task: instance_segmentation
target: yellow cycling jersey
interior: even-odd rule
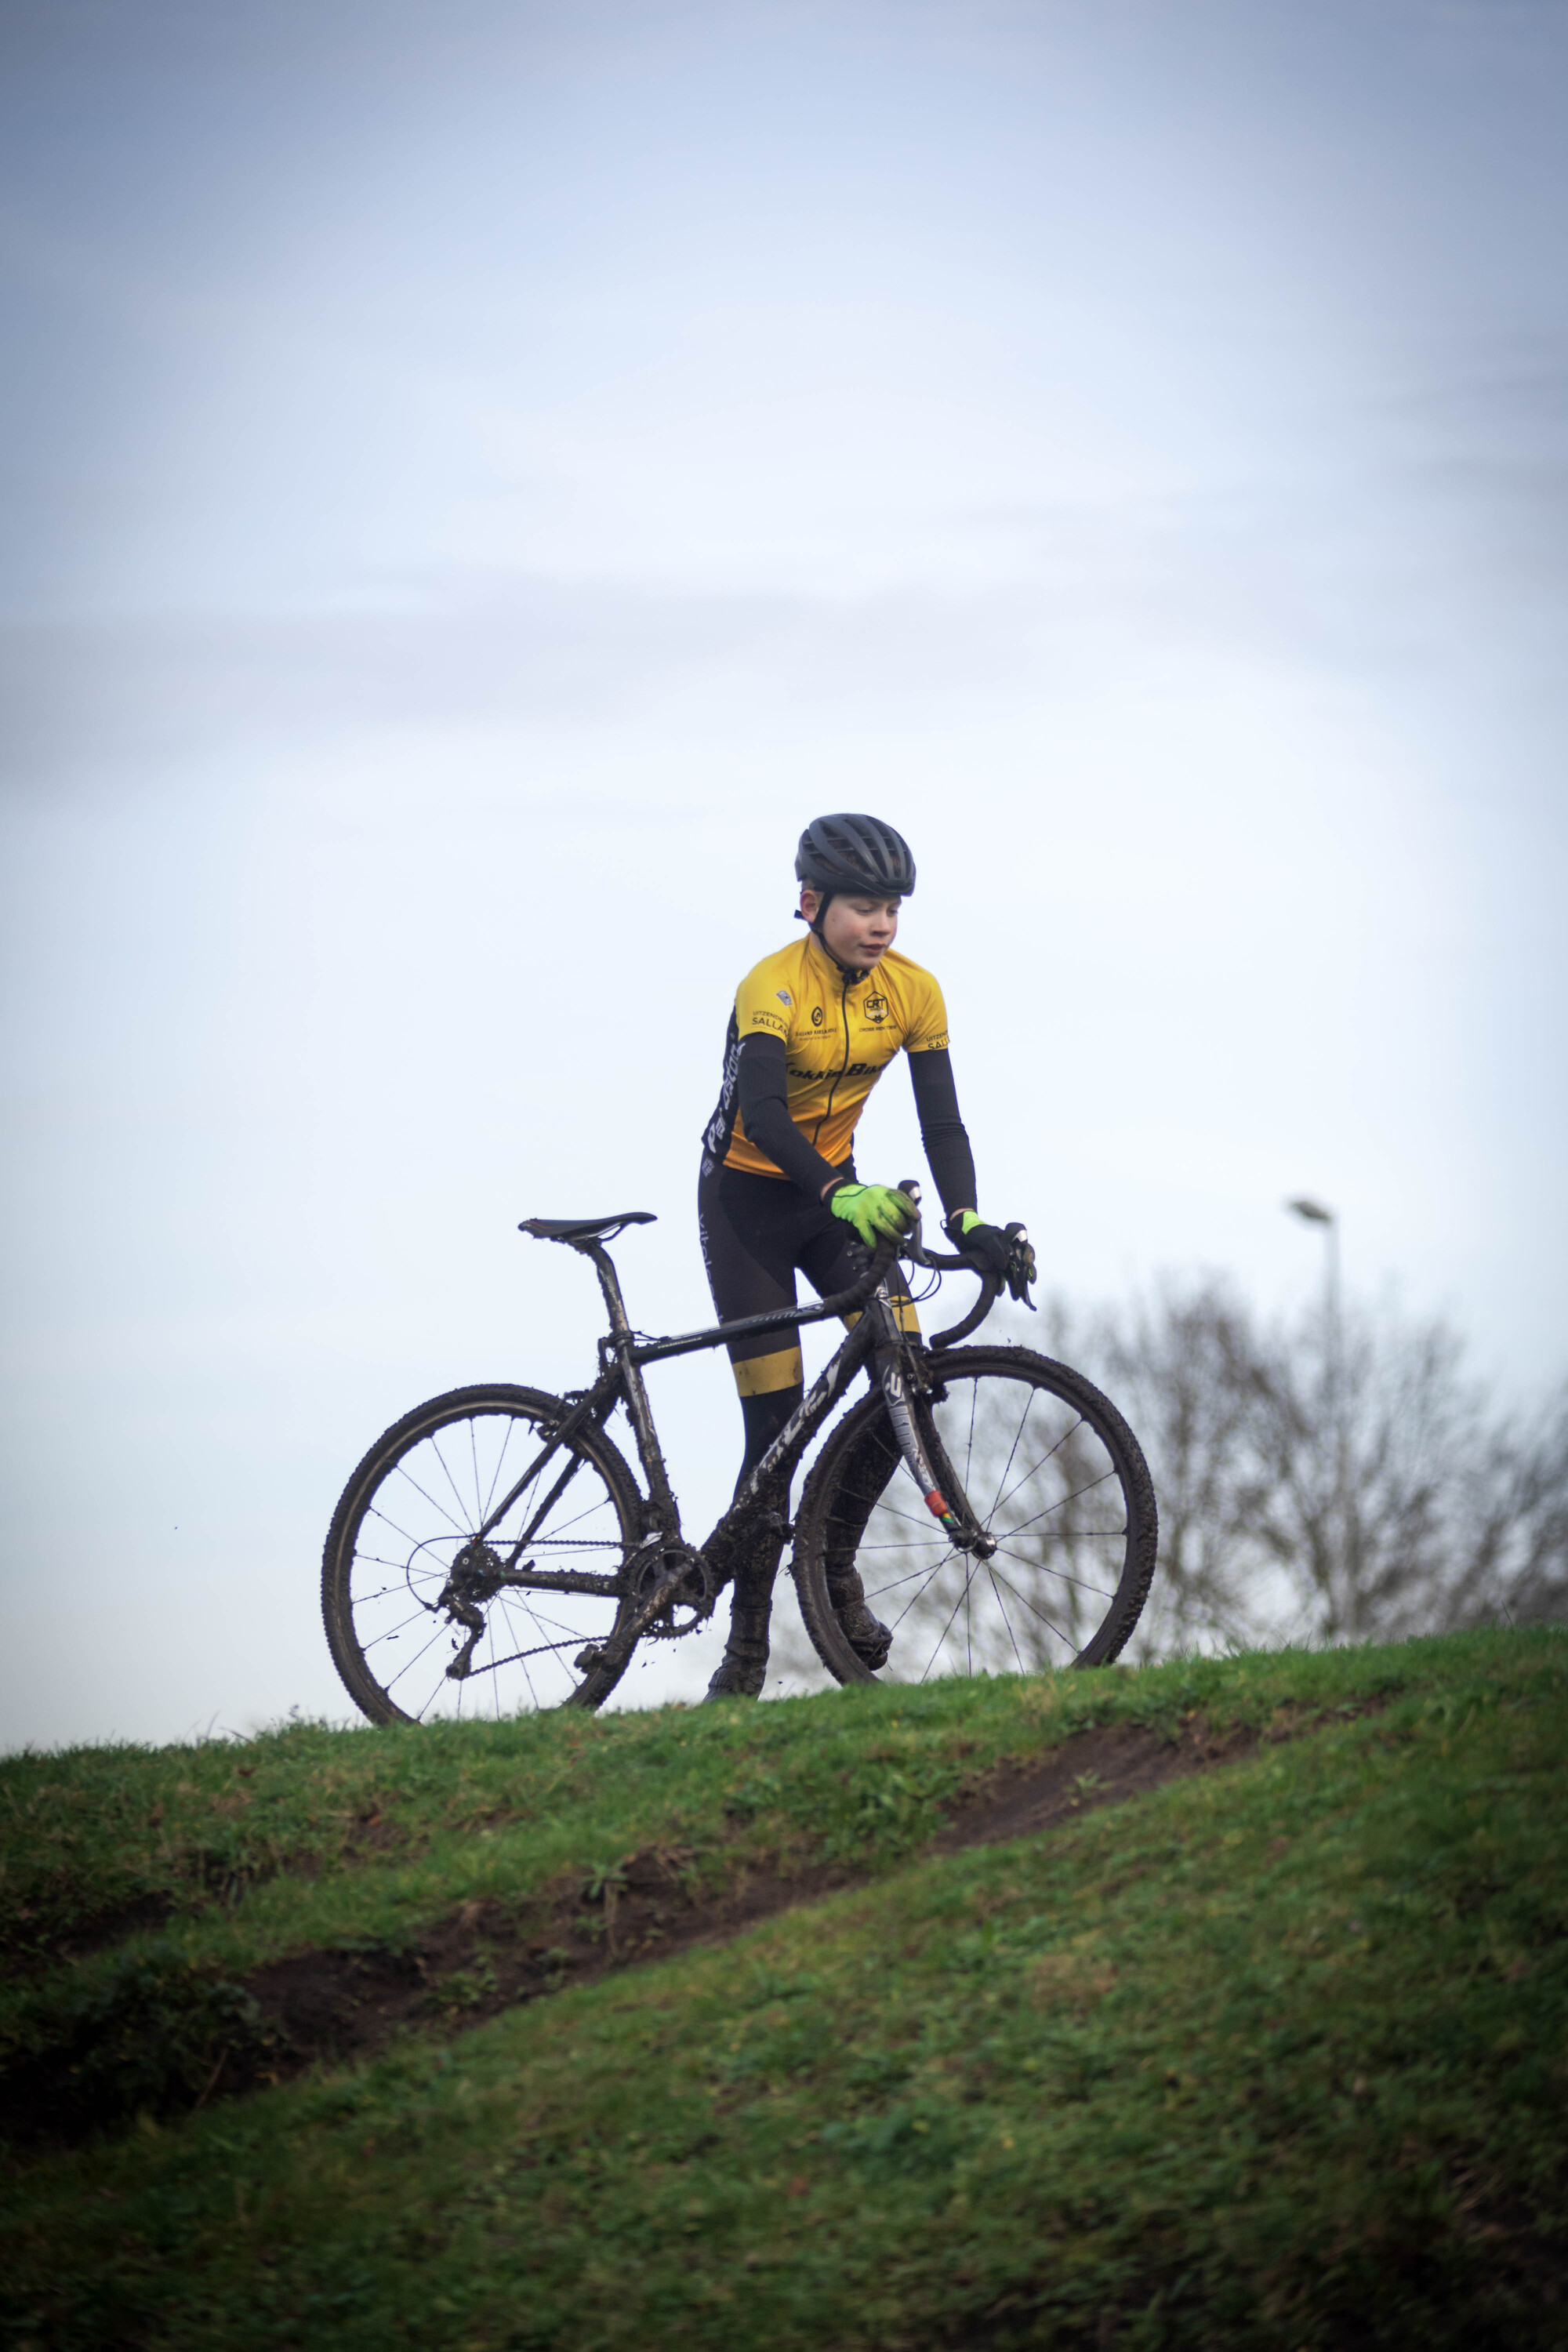
[[[833,1168],[849,1158],[853,1133],[873,1085],[900,1048],[914,1053],[948,1047],[946,1015],[941,990],[931,973],[889,949],[868,974],[847,973],[810,933],[762,961],[740,983],[730,1024],[720,1102],[704,1139],[708,1156],[734,1169],[782,1178],[782,1171],[746,1139],[737,1108],[739,1055],[746,1038],[759,1034],[779,1038],[786,1046],[787,1108],[803,1135]]]

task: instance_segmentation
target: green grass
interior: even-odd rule
[[[1568,2334],[1563,2109],[1568,2099],[1568,1638],[1546,1632],[911,1691],[865,1688],[784,1705],[416,1733],[289,1730],[242,1748],[89,1752],[7,1762],[0,1799],[14,1825],[5,1866],[34,1940],[154,1893],[177,1902],[163,1937],[209,1974],[328,1937],[396,1936],[477,1895],[514,1899],[643,1844],[679,1841],[717,1877],[766,1858],[847,1860],[876,1879],[705,1951],[516,2010],[449,2043],[407,2039],[381,2060],[12,2169],[4,2191],[14,2338],[37,2347],[364,2346],[1011,2347],[1558,2346]],[[926,1862],[907,1859],[963,1775],[1115,1717],[1171,1723],[1197,1707],[1218,1725],[1319,1717],[1321,1728],[1032,1840]],[[125,1959],[104,1952],[13,1988],[9,2031],[21,2039]],[[354,1860],[358,1823],[378,1811],[392,1843]]]
[[[1352,1705],[1439,1672],[1433,1650],[1408,1649],[1194,1661],[1157,1670],[944,1683],[921,1690],[866,1685],[807,1701],[605,1716],[553,1715],[503,1723],[336,1731],[300,1723],[248,1742],[167,1748],[87,1748],[0,1760],[0,1905],[12,1953],[37,1959],[141,1903],[171,1907],[158,1935],[193,1960],[231,1969],[333,1937],[398,1941],[426,1921],[476,1898],[521,1902],[551,1883],[650,1844],[682,1844],[713,1880],[766,1863],[887,1864],[926,1841],[941,1802],[967,1776],[1098,1724],[1125,1719],[1169,1727],[1198,1708],[1218,1727],[1269,1724],[1279,1714]]]

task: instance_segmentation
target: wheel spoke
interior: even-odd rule
[[[997,1480],[998,1490],[1004,1485],[1012,1466],[1034,1400],[1033,1391],[1028,1391],[1026,1396],[1017,1428],[1013,1436],[1006,1461]],[[1001,1507],[1000,1499],[993,1507],[993,1513]]]
[[[480,1475],[478,1458],[477,1433],[471,1421],[468,1426],[470,1460],[473,1475],[476,1512],[476,1525],[482,1517],[483,1514],[480,1497]]]
[[[411,1553],[400,1559],[390,1558],[361,1549],[355,1554],[356,1564],[383,1568],[395,1573],[401,1580],[416,1575],[431,1580],[442,1579],[448,1571],[444,1564],[416,1568],[415,1558],[425,1547],[416,1544]],[[449,1538],[442,1540],[451,1542]]]
[[[873,1507],[915,1528],[921,1533],[929,1537],[933,1531],[935,1523],[929,1513],[923,1517],[900,1510],[895,1506],[880,1498]]]
[[[468,1506],[443,1453],[438,1440],[433,1435],[429,1441],[430,1446],[451,1488],[459,1511],[466,1515],[460,1524],[469,1527],[478,1523],[467,1517]]]
[[[999,1580],[1019,1604],[1048,1627],[1057,1636],[1069,1646],[1073,1646],[1071,1636],[1061,1630],[1047,1613],[1008,1582],[1005,1577],[998,1577]]]
[[[927,1679],[931,1668],[943,1645],[960,1608],[967,1598],[970,1578],[966,1573],[962,1590],[930,1659],[920,1678],[922,1685]]]
[[[399,1671],[385,1686],[389,1693],[405,1677],[436,1643],[446,1637],[447,1629],[438,1625],[419,1650],[403,1664]]]
[[[457,1533],[466,1539],[470,1531],[465,1523],[452,1518],[446,1507],[428,1492],[402,1463],[396,1465],[398,1475],[407,1481],[430,1507],[447,1519]],[[378,1509],[377,1516],[383,1516]]]
[[[1089,1593],[1109,1603],[1114,1597],[1114,1588],[1110,1591],[1091,1584],[1082,1579],[1072,1576],[1066,1570],[1053,1567],[1048,1572],[1052,1578],[1079,1591]],[[997,1556],[1008,1559],[1034,1573],[1038,1573],[1037,1564],[1027,1559],[1024,1555],[1010,1551],[1005,1545],[998,1547]]]
[[[432,1612],[427,1609],[421,1607],[392,1626],[381,1631],[364,1646],[367,1650],[395,1640],[407,1625],[419,1622]]]
[[[996,1595],[998,1611],[1002,1617],[1020,1673],[1025,1671],[1024,1662],[1007,1613],[994,1573],[987,1562],[987,1576]]]
[[[1071,1652],[1077,1659],[1077,1647],[1070,1633],[1063,1633],[1063,1628],[1042,1609],[1037,1609],[1026,1592],[1022,1592],[1014,1585],[1009,1585],[1005,1576],[1000,1576],[995,1580],[1017,1602],[1021,1609],[1027,1609],[1033,1618],[1039,1618],[1039,1622]]]
[[[356,1606],[363,1607],[394,1594],[406,1595],[411,1590],[408,1573],[400,1571],[396,1582],[371,1590],[355,1592]],[[366,1556],[361,1554],[354,1566],[374,1565],[396,1570],[396,1563],[367,1559]],[[445,1581],[433,1571],[423,1572],[425,1581],[434,1584]],[[427,1608],[435,1604],[421,1602],[421,1607]]]
[[[501,1482],[501,1475],[504,1468],[517,1426],[516,1422],[508,1420],[493,1471],[480,1507],[479,1519],[480,1525],[487,1519],[493,1506],[496,1492]]]
[[[1093,1492],[1117,1475],[1113,1467],[1095,1479],[1062,1496],[1054,1504],[1007,1531],[1010,1535],[1017,1535],[1041,1518],[1051,1516],[1085,1494]],[[1071,1529],[1063,1533],[1071,1534]]]
[[[1081,1416],[1044,1455],[1043,1454],[1005,1496],[999,1496],[993,1512],[1000,1511],[1007,1501],[1054,1458],[1084,1424]]]
[[[910,1570],[908,1574],[879,1585],[873,1591],[868,1590],[866,1597],[869,1601],[900,1590],[904,1584],[922,1577],[928,1580],[949,1558],[957,1557],[950,1549],[931,1567],[923,1566]]]
[[[367,1519],[374,1517],[378,1520],[409,1546],[412,1552],[425,1549],[433,1542],[454,1542],[455,1537],[450,1535],[420,1538],[391,1517],[380,1506],[379,1500],[367,1510],[365,1516]],[[456,1538],[462,1539],[467,1532],[459,1528],[456,1532]]]
[[[951,1549],[925,1573],[921,1591],[912,1594],[894,1622],[892,1630],[896,1632],[910,1610],[949,1559],[955,1559],[958,1556]]]

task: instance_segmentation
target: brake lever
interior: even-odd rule
[[[912,1262],[933,1270],[963,1270],[973,1273],[984,1281],[991,1279],[983,1263],[963,1253],[952,1254],[927,1248],[921,1240],[922,1226],[920,1210],[921,1189],[917,1180],[900,1180],[898,1189],[910,1198],[916,1208],[916,1221],[900,1244],[900,1254],[910,1257]]]
[[[910,1199],[915,1209],[914,1223],[906,1232],[900,1244],[900,1255],[908,1256],[912,1263],[924,1266],[931,1263],[922,1244],[922,1222],[921,1211],[921,1189],[918,1180],[900,1180],[897,1189]]]
[[[994,1275],[988,1267],[961,1252],[956,1254],[927,1249],[922,1242],[920,1209],[921,1188],[916,1180],[901,1180],[898,1189],[910,1198],[916,1207],[916,1223],[900,1244],[900,1255],[909,1257],[910,1262],[934,1271],[963,1270],[977,1276],[981,1287],[968,1313],[948,1330],[933,1335],[927,1344],[932,1351],[953,1345],[979,1327],[996,1303],[1005,1286],[1005,1278]]]
[[[1029,1312],[1037,1312],[1031,1295],[1032,1279],[1025,1279],[1016,1285],[1010,1276],[1007,1279],[1007,1286],[1016,1302],[1023,1304]],[[1019,1242],[1027,1244],[1027,1229],[1021,1222],[1013,1221],[1004,1230],[1005,1235],[1011,1245]],[[1032,1251],[1029,1257],[1033,1263]]]

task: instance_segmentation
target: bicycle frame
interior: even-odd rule
[[[954,1485],[950,1465],[933,1465],[910,1404],[911,1351],[889,1299],[886,1279],[900,1251],[897,1237],[879,1243],[863,1276],[849,1289],[817,1301],[666,1338],[643,1338],[631,1327],[616,1268],[604,1244],[608,1235],[550,1235],[588,1258],[595,1269],[611,1328],[599,1342],[600,1376],[589,1390],[575,1394],[570,1411],[480,1526],[474,1540],[482,1543],[547,1464],[585,1425],[604,1423],[618,1402],[626,1402],[647,1488],[644,1537],[616,1578],[556,1573],[517,1563],[575,1469],[569,1462],[496,1570],[504,1583],[531,1590],[597,1590],[618,1599],[636,1588],[637,1562],[645,1556],[653,1574],[648,1591],[600,1654],[608,1661],[625,1656],[683,1584],[693,1605],[705,1615],[733,1570],[733,1555],[743,1539],[783,1542],[790,1531],[781,1504],[794,1467],[868,1357],[873,1357],[899,1446],[927,1505],[954,1543],[965,1548],[980,1531],[960,1491],[955,1510],[942,1489]],[[699,1549],[686,1544],[642,1373],[645,1365],[716,1348],[733,1338],[799,1328],[837,1316],[853,1318],[847,1337]],[[988,1309],[994,1292],[987,1279],[974,1314],[935,1344],[956,1338]],[[903,1244],[916,1263],[962,1265],[963,1261],[934,1258],[921,1248],[917,1232]]]
[[[594,1265],[605,1308],[591,1384],[553,1395],[497,1381],[453,1391],[404,1414],[356,1466],[335,1511],[323,1558],[323,1612],[334,1658],[356,1703],[377,1723],[465,1711],[443,1685],[494,1676],[475,1689],[497,1709],[599,1706],[617,1686],[638,1644],[700,1633],[728,1582],[738,1594],[720,1688],[752,1689],[768,1597],[793,1538],[792,1572],[807,1633],[830,1673],[846,1682],[876,1675],[905,1616],[934,1642],[926,1674],[962,1654],[946,1646],[958,1612],[964,1671],[991,1658],[1029,1672],[1028,1654],[1102,1664],[1127,1637],[1152,1574],[1157,1523],[1145,1464],[1116,1408],[1072,1370],[1016,1344],[958,1348],[1008,1284],[1026,1305],[1025,1251],[997,1251],[988,1233],[953,1257],[922,1249],[916,1204],[912,1231],[876,1251],[841,1256],[850,1285],[834,1297],[662,1337],[633,1328],[610,1248],[643,1211],[598,1219],[530,1218],[522,1230],[574,1248]],[[851,1325],[824,1346],[821,1375],[772,1401],[772,1441],[697,1549],[685,1538],[646,1380],[648,1366],[724,1346],[799,1373],[797,1349],[778,1356],[780,1338],[839,1314]],[[942,1271],[963,1268],[977,1278],[974,1302],[952,1328],[921,1333],[894,1260]],[[624,1406],[636,1446],[607,1424]],[[1008,1595],[1031,1613],[1020,1637]],[[1079,1498],[1110,1481],[1110,1496],[1077,1507]],[[1100,1601],[1110,1609],[1085,1645]]]

